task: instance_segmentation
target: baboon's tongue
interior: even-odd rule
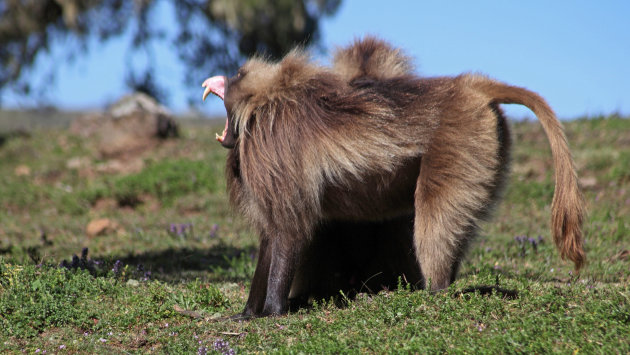
[[[205,89],[202,97],[205,102],[206,97],[211,93],[217,96],[223,100],[224,98],[225,87],[226,77],[222,76],[216,76],[208,78],[204,81],[202,85]],[[219,142],[223,143],[227,133],[228,129],[228,122],[226,119],[225,127],[222,135],[216,134],[216,138]]]

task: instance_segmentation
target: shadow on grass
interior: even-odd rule
[[[217,270],[228,269],[234,266],[231,261],[244,254],[253,259],[256,249],[252,247],[248,248],[237,248],[227,245],[218,245],[208,249],[187,248],[177,249],[167,249],[159,251],[149,251],[138,254],[131,254],[116,256],[108,256],[107,259],[113,264],[119,260],[123,264],[137,269],[139,268],[151,272],[151,278],[169,282],[177,282],[198,279],[213,281],[249,281],[249,275],[238,275],[227,276],[222,272],[212,272]]]
[[[222,244],[207,249],[191,248],[173,248],[120,255],[111,255],[93,258],[89,257],[87,248],[83,249],[79,255],[72,255],[70,259],[64,259],[57,265],[52,264],[47,266],[64,268],[72,270],[86,270],[96,277],[114,276],[127,279],[156,280],[167,282],[179,282],[197,279],[205,281],[249,281],[253,272],[253,260],[255,253],[255,247],[239,248]],[[29,256],[35,264],[39,264],[41,259],[29,252]]]
[[[511,272],[495,269],[489,269],[485,272],[488,272],[495,277],[495,285],[473,285],[457,291],[453,293],[453,297],[468,297],[472,294],[478,293],[483,296],[487,296],[495,294],[505,299],[515,299],[519,297],[518,291],[514,289],[510,289],[501,287],[500,282],[501,280],[517,278],[517,275]],[[474,274],[472,271],[467,273],[463,273],[458,277],[463,278]]]
[[[467,296],[470,294],[478,293],[483,296],[488,295],[496,294],[500,296],[505,299],[514,299],[518,298],[518,291],[514,290],[503,288],[497,285],[488,286],[486,285],[479,285],[466,288],[464,290],[455,292],[452,297],[458,297]]]

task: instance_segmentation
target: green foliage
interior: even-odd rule
[[[213,266],[212,269],[213,273],[219,277],[229,280],[240,281],[248,280],[252,278],[255,270],[255,264],[252,258],[246,253],[241,253],[239,256],[230,258],[224,255],[224,258],[226,265],[221,267],[217,266]]]
[[[173,318],[177,314],[174,308],[176,304],[187,309],[201,310],[210,314],[223,310],[229,306],[229,300],[213,285],[203,284],[198,280],[175,288],[158,281],[141,282],[119,279],[114,275],[95,277],[85,270],[71,270],[46,266],[37,266],[31,265],[21,266],[9,264],[0,258],[0,322],[3,336],[23,338],[33,337],[48,329],[68,326],[95,331],[102,329],[126,329],[134,326],[141,322],[150,322]]]
[[[110,293],[114,290],[111,280],[99,279],[93,279],[86,271],[71,271],[64,269],[55,269],[39,268],[31,265],[19,266],[6,263],[0,258],[0,315],[2,333],[6,336],[29,337],[51,327],[69,325],[79,327],[86,327],[91,323],[90,319],[95,316],[90,306],[99,301],[101,295]]]
[[[621,151],[619,155],[614,164],[608,165],[613,167],[610,173],[610,179],[619,183],[628,182],[630,179],[630,148],[629,150]]]
[[[155,59],[153,55],[146,56],[146,49],[153,41],[176,41],[178,45],[173,47],[186,67],[186,81],[192,82],[216,70],[229,72],[235,69],[243,58],[258,54],[277,59],[296,45],[308,45],[319,41],[319,21],[323,18],[334,14],[340,5],[340,0],[295,1],[291,0],[246,0],[214,1],[184,0],[161,2],[174,16],[173,26],[162,27],[163,18],[159,17],[163,10],[155,10],[159,1],[145,0],[138,2],[114,0],[40,0],[27,2],[2,2],[0,6],[0,70],[0,90],[11,87],[20,94],[31,95],[45,91],[49,87],[33,87],[28,77],[38,55],[55,47],[70,58],[85,54],[94,44],[132,33],[128,56],[133,56],[142,48],[142,55],[150,62],[140,71],[131,65],[125,83],[134,90],[143,92],[164,100],[168,92],[154,78]],[[52,66],[48,75],[54,76],[59,66]],[[73,41],[59,41],[68,37]],[[43,80],[49,84],[52,80]]]
[[[511,199],[522,201],[525,200],[529,200],[537,206],[542,207],[549,204],[549,201],[553,195],[554,185],[552,180],[549,179],[543,182],[531,181],[524,181],[518,184],[510,184],[507,189],[507,193]]]
[[[173,296],[173,300],[177,303],[177,305],[187,310],[202,310],[211,314],[229,307],[230,301],[225,298],[221,292],[216,286],[202,283],[197,279],[186,285],[183,291]]]
[[[458,296],[451,292],[432,294],[424,291],[410,292],[403,290],[370,296],[362,295],[345,309],[321,307],[308,313],[302,313],[279,319],[260,319],[249,325],[243,346],[250,351],[268,351],[304,353],[438,353],[448,352],[493,353],[601,352],[623,352],[630,349],[622,333],[628,330],[628,298],[605,287],[595,289],[583,284],[558,286],[537,284],[524,280],[515,280],[504,286],[515,289],[520,293],[517,300],[506,300],[496,293],[485,296],[475,293]],[[614,317],[606,316],[608,306]],[[627,286],[622,292],[628,292]]]
[[[109,191],[97,190],[96,196],[105,197],[109,194],[122,204],[132,204],[140,199],[140,194],[150,194],[157,197],[160,201],[170,203],[176,197],[191,193],[216,193],[219,185],[218,180],[222,177],[222,172],[212,170],[207,162],[203,161],[181,160],[162,160],[149,165],[139,173],[116,178],[112,182]]]
[[[12,176],[7,174],[2,174],[0,177],[0,204],[6,205],[10,204],[18,208],[26,208],[36,203],[44,193],[41,188],[25,182],[20,183],[20,181]]]

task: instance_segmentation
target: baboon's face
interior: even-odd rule
[[[240,123],[244,123],[250,119],[241,115],[252,115],[258,105],[262,104],[265,99],[265,94],[270,92],[274,74],[277,70],[275,65],[253,59],[249,61],[238,70],[237,74],[229,78],[222,76],[216,76],[206,79],[202,85],[205,89],[203,96],[204,100],[211,93],[222,99],[226,108],[227,114],[226,124],[222,135],[217,134],[216,138],[225,148],[233,148],[237,143],[239,130],[236,126]]]

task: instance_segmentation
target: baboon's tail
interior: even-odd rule
[[[584,215],[584,201],[578,185],[578,180],[574,164],[561,123],[557,119],[554,113],[542,97],[531,91],[521,88],[507,85],[479,76],[473,76],[472,86],[483,94],[487,95],[490,100],[499,103],[524,105],[534,112],[541,123],[548,138],[550,145],[555,167],[555,189],[552,204],[552,216],[551,223],[553,237],[563,259],[570,258],[575,264],[576,270],[580,269],[585,261],[585,253],[583,249],[582,232],[582,226]]]

